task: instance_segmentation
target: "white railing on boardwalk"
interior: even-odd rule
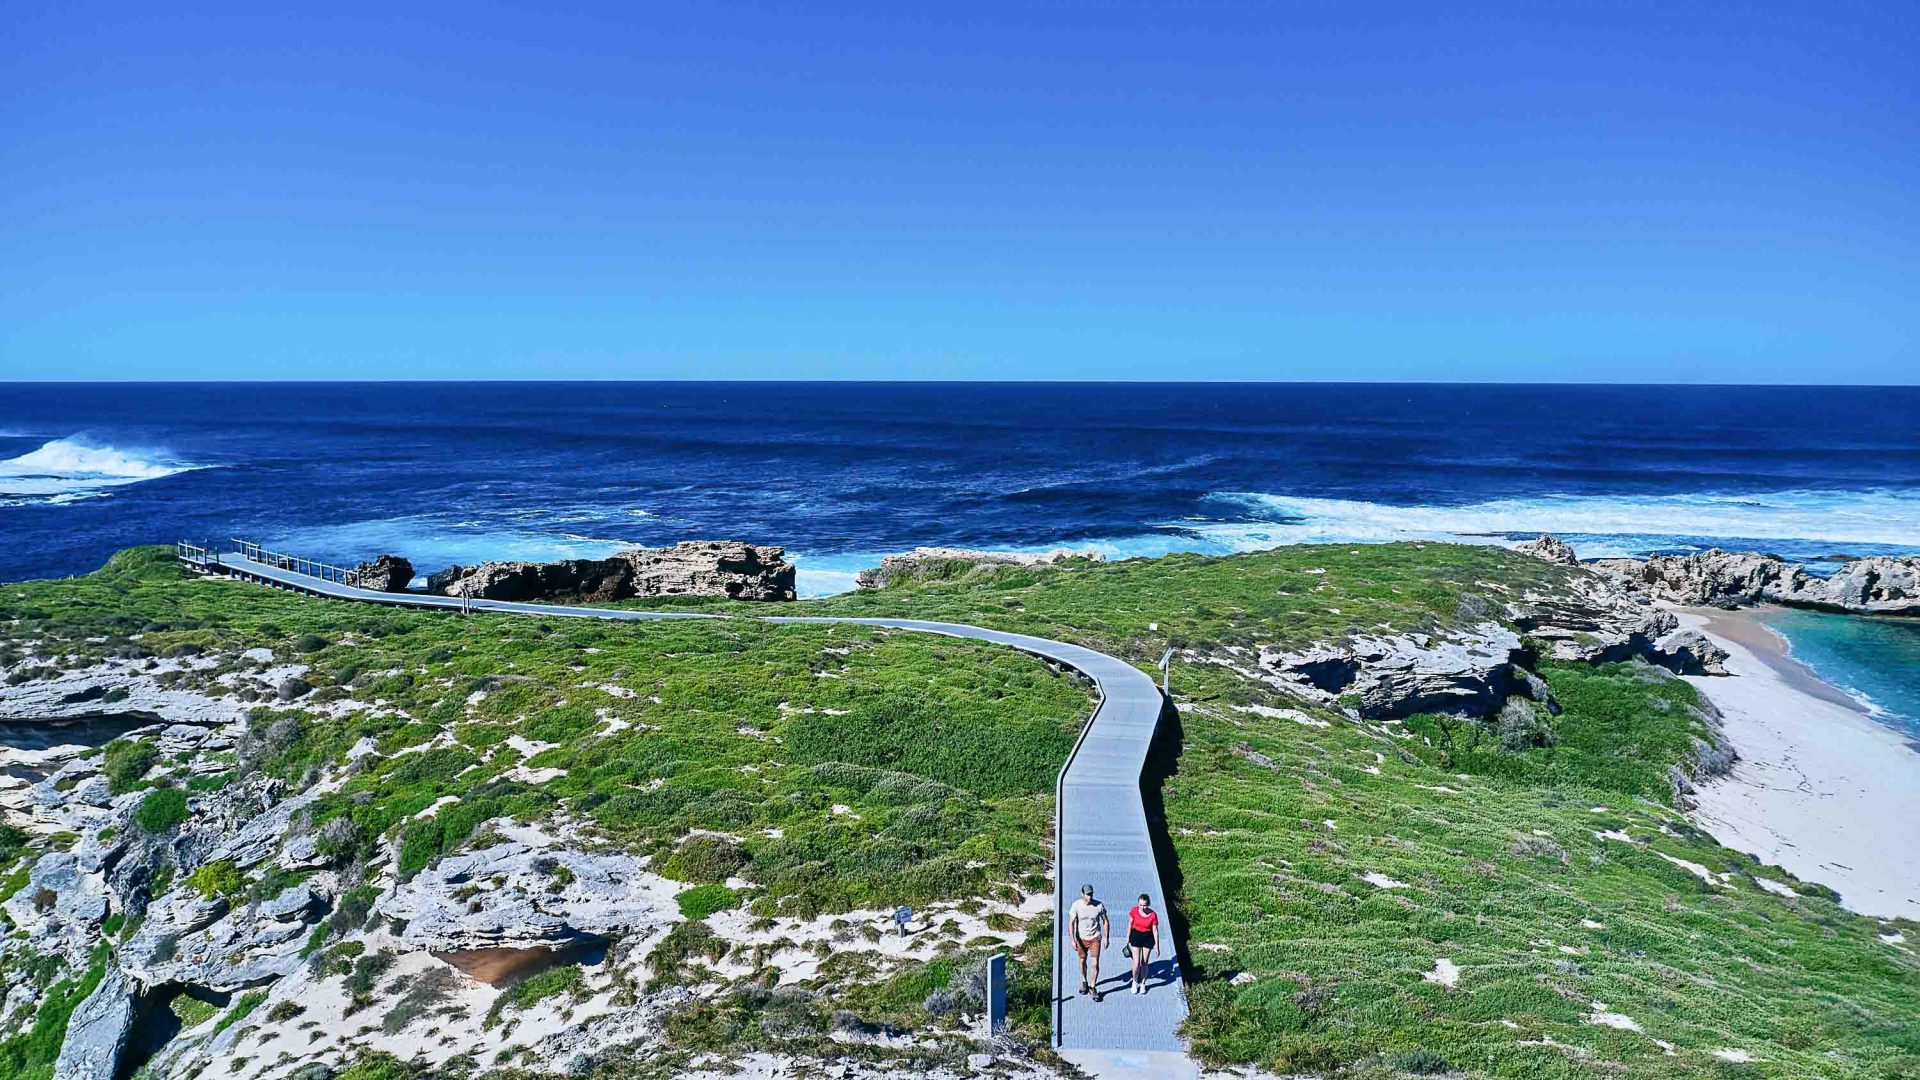
[[[337,583],[351,586],[360,584],[359,575],[355,570],[287,553],[273,551],[255,543],[235,538],[230,541],[237,553],[256,562]]]
[[[266,565],[349,586],[361,585],[361,575],[356,570],[322,562],[301,556],[270,550],[256,543],[235,538],[228,541],[234,554]],[[176,545],[176,552],[181,561],[193,566],[204,567],[218,563],[219,557],[211,549],[180,540]]]
[[[203,569],[217,562],[214,552],[209,548],[196,545],[183,540],[176,543],[176,557],[183,563],[191,567]]]

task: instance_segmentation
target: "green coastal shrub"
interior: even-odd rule
[[[674,879],[701,884],[722,883],[745,868],[752,858],[739,844],[721,837],[699,834],[684,841],[663,867],[663,874]]]
[[[189,813],[189,801],[186,792],[177,788],[160,788],[149,792],[135,812],[135,821],[149,833],[160,833],[174,828],[186,820]]]
[[[584,974],[577,964],[561,964],[529,977],[514,986],[497,998],[486,1017],[485,1026],[489,1028],[497,1024],[502,1013],[508,1009],[525,1009],[549,998],[562,995],[578,995],[584,988]]]
[[[110,792],[116,796],[135,789],[146,774],[159,761],[158,749],[151,743],[140,740],[117,739],[107,745],[104,751],[103,773],[107,779]]]
[[[193,871],[186,883],[207,900],[235,895],[245,890],[247,882],[235,863],[230,860],[218,860],[206,864]]]
[[[413,1068],[391,1054],[375,1051],[366,1051],[353,1064],[333,1076],[333,1080],[410,1080],[416,1074]]]
[[[739,897],[735,891],[721,884],[704,884],[685,891],[677,897],[678,906],[684,917],[690,920],[701,920],[717,912],[730,909],[738,905]]]
[[[191,791],[201,793],[209,793],[222,790],[229,785],[233,778],[233,773],[229,772],[197,775],[187,780],[185,787]]]
[[[79,978],[56,983],[43,994],[32,1026],[26,1031],[0,1042],[0,1076],[36,1079],[50,1078],[64,1041],[71,1015],[75,1008],[90,995],[104,977],[109,948],[103,942],[94,952],[88,969]]]
[[[242,994],[216,1023],[213,1034],[217,1035],[243,1020],[259,1007],[266,1000],[267,994],[265,990],[253,990]]]
[[[220,1011],[218,1006],[181,992],[169,1002],[169,1009],[179,1021],[182,1030],[191,1029],[211,1018]]]

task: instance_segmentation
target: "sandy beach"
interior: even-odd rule
[[[1920,919],[1920,753],[1899,734],[1871,719],[1856,701],[1824,682],[1788,654],[1785,644],[1751,612],[1678,611],[1684,625],[1699,628],[1729,651],[1728,677],[1695,676],[1688,679],[1724,712],[1727,736],[1741,757],[1729,777],[1700,786],[1694,820],[1722,843],[1837,890],[1848,908],[1868,915]]]

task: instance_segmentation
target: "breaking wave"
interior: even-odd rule
[[[25,454],[0,462],[0,505],[18,505],[27,503],[60,504],[107,494],[110,489],[167,477],[207,466],[171,460],[164,452],[153,450],[128,450],[92,443],[77,435],[49,441]]]
[[[1061,548],[1090,549],[1115,560],[1188,552],[1219,555],[1304,543],[1372,543],[1414,540],[1509,545],[1547,531],[1571,542],[1583,558],[1634,556],[1718,546],[1736,550],[1769,550],[1791,559],[1812,561],[1838,554],[1866,555],[1920,550],[1920,491],[1881,490],[1862,492],[1785,491],[1743,495],[1582,496],[1558,495],[1454,505],[1410,505],[1239,492],[1210,493],[1201,503],[1214,514],[1145,527],[1141,532],[1091,539],[1056,539],[1024,545],[954,543],[1011,552],[1037,552]],[[353,561],[384,551],[406,554],[423,574],[451,564],[507,559],[544,560],[602,557],[646,541],[571,533],[564,524],[611,516],[614,512],[566,513],[545,510],[508,514],[506,521],[415,515],[314,527],[265,539],[319,558]],[[858,571],[877,565],[887,551],[904,551],[922,540],[878,550],[848,551],[789,549],[801,598],[820,597],[853,590]]]
[[[1920,547],[1920,490],[1880,489],[1849,492],[1798,490],[1741,494],[1696,493],[1649,496],[1599,496],[1553,495],[1446,506],[1428,505],[1400,506],[1362,501],[1294,497],[1252,492],[1216,493],[1207,500],[1248,511],[1252,522],[1192,524],[1193,531],[1229,542],[1258,541],[1252,546],[1319,541],[1388,541],[1414,539],[1508,538],[1545,532],[1600,537],[1684,537],[1786,540],[1907,548]]]

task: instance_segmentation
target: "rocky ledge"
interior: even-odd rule
[[[590,940],[614,938],[672,925],[679,920],[675,897],[682,887],[647,872],[642,861],[618,852],[594,853],[563,847],[535,828],[505,825],[499,830],[512,840],[447,858],[399,886],[379,906],[380,914],[405,924],[403,944],[441,954],[495,949],[555,950]]]
[[[1920,615],[1920,557],[1872,557],[1845,562],[1833,575],[1824,578],[1772,555],[1730,552],[1714,549],[1687,556],[1655,556],[1645,560],[1605,559],[1593,562],[1592,567],[1634,587],[1646,589],[1658,598],[1685,605],[1728,607],[1760,602],[1860,614],[1889,615]]]
[[[737,541],[686,541],[664,549],[634,548],[603,559],[576,559],[545,563],[515,561],[451,567],[428,577],[428,591],[434,594],[493,600],[605,602],[640,597],[675,596],[709,596],[751,601],[790,601],[796,598],[796,573],[781,547],[759,546]]]
[[[1526,589],[1499,605],[1484,604],[1480,619],[1438,632],[1362,635],[1343,642],[1324,642],[1305,648],[1257,647],[1231,659],[1205,658],[1243,668],[1242,673],[1320,704],[1339,704],[1368,719],[1394,718],[1417,712],[1440,711],[1483,717],[1498,713],[1515,697],[1557,710],[1544,682],[1528,669],[1541,659],[1597,663],[1640,660],[1683,675],[1725,675],[1726,652],[1699,632],[1680,628],[1675,615],[1657,605],[1654,595],[1623,576],[1580,569],[1569,545],[1545,535],[1520,549],[1545,561],[1574,568],[1569,576],[1549,589]]]
[[[415,569],[409,560],[389,554],[380,556],[370,562],[362,563],[354,568],[349,580],[360,587],[376,591],[397,593],[406,591],[415,575]]]
[[[857,577],[857,587],[869,589],[885,588],[900,581],[935,575],[950,575],[957,571],[983,566],[1040,566],[1076,559],[1098,562],[1104,561],[1105,555],[1089,549],[1057,549],[1039,553],[1011,553],[947,547],[919,547],[910,552],[885,556],[879,566],[861,571]]]

